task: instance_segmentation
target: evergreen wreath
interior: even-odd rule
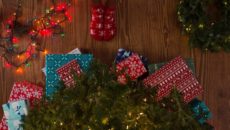
[[[75,86],[66,89],[64,83],[60,83],[60,91],[54,94],[51,99],[47,101],[46,97],[33,108],[29,112],[28,116],[25,117],[23,126],[25,130],[70,130],[211,130],[210,125],[206,124],[201,125],[194,117],[193,113],[190,108],[190,105],[185,103],[182,99],[180,94],[175,90],[167,97],[160,101],[156,101],[156,92],[155,87],[147,87],[140,81],[129,81],[125,86],[117,82],[117,76],[113,70],[112,72],[110,67],[95,60],[87,72],[79,76],[81,77],[75,76]]]
[[[183,32],[189,35],[189,42],[190,46],[195,48],[199,48],[206,51],[207,50],[214,52],[222,50],[229,52],[230,50],[230,0],[181,0],[178,6],[178,13],[177,11],[179,21],[181,22],[183,30]]]

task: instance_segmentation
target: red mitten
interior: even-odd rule
[[[108,7],[108,9],[107,7],[105,11],[104,22],[104,40],[109,41],[107,40],[111,40],[115,35],[116,31],[115,16],[115,8],[113,7]]]
[[[92,13],[90,27],[90,34],[94,39],[99,40],[103,40],[104,33],[103,30],[104,26],[103,28],[104,24],[103,25],[104,20],[104,6],[102,5],[96,5],[98,6],[93,6],[92,9]]]

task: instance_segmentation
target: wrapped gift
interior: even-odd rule
[[[75,84],[74,79],[74,73],[78,75],[78,76],[80,75],[82,71],[78,63],[77,64],[77,60],[73,60],[68,63],[62,66],[61,68],[57,69],[57,72],[59,76],[64,82],[67,87],[73,86]]]
[[[8,126],[7,126],[5,117],[3,117],[0,123],[0,130],[8,130]]]
[[[195,99],[190,102],[191,108],[194,114],[195,119],[201,124],[204,124],[210,117],[211,119],[211,113],[209,109],[204,102],[197,99]]]
[[[134,80],[141,76],[145,73],[147,72],[147,71],[139,56],[137,54],[133,54],[133,55],[127,58],[121,62],[116,65],[116,70],[119,75],[118,78],[118,82],[123,83],[121,84],[125,84],[127,81],[126,77],[128,76],[131,80]]]
[[[161,63],[148,65],[148,70],[150,74],[154,73],[156,71],[166,64],[168,63],[164,62],[163,62]],[[185,59],[186,63],[190,69],[191,69],[194,74],[195,74],[195,68],[194,61],[191,59],[186,59],[186,61]]]
[[[144,84],[149,87],[158,87],[157,95],[157,99],[160,100],[164,97],[168,95],[175,86],[177,90],[182,93],[184,102],[188,102],[195,98],[196,96],[202,92],[202,88],[201,86],[193,75],[191,70],[189,68],[186,63],[181,57],[177,57],[162,67],[154,73],[149,76],[144,80]]]
[[[77,48],[73,50],[69,52],[67,53],[69,54],[81,54],[81,51]],[[46,76],[46,67],[44,67],[43,69],[42,67],[42,71]]]
[[[58,85],[59,81],[59,77],[56,71],[57,69],[71,61],[75,59],[76,60],[77,60],[79,65],[83,72],[87,71],[93,58],[94,57],[90,54],[49,54],[47,55],[46,56],[46,65],[47,69],[46,84],[46,96],[50,96],[59,88]]]
[[[115,63],[117,64],[125,59],[129,57],[133,54],[136,54],[131,51],[128,51],[122,48],[120,48],[119,50],[118,48],[118,52],[117,55],[115,59]],[[142,56],[140,56],[141,60],[145,66],[146,68],[148,64],[148,59],[146,57]]]
[[[28,113],[28,105],[26,100],[17,100],[19,101],[12,102],[5,104],[2,105],[5,117],[7,118],[5,119],[19,119],[24,116],[26,116]]]
[[[6,122],[8,126],[8,130],[23,130],[22,124],[24,123],[20,120],[22,119],[15,119],[13,120],[6,120]]]
[[[18,82],[14,83],[10,96],[8,102],[12,102],[20,100],[25,99],[29,101],[30,107],[33,107],[35,102],[41,99],[43,95],[43,88],[39,86],[25,81],[26,82]]]

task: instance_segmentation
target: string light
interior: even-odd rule
[[[23,69],[20,67],[18,67],[16,71],[18,74],[22,74],[23,73]]]
[[[13,67],[12,66],[17,68],[16,71],[17,73],[21,73],[23,72],[22,65],[29,66],[30,66],[29,60],[33,60],[32,59],[37,57],[36,51],[43,51],[44,55],[48,54],[48,51],[40,48],[40,44],[37,44],[36,39],[41,36],[41,37],[50,36],[54,33],[59,34],[63,37],[64,35],[63,30],[61,26],[62,23],[71,19],[71,15],[67,12],[70,5],[69,3],[58,3],[60,4],[55,4],[55,6],[51,6],[50,8],[46,10],[46,14],[42,17],[33,20],[32,23],[32,27],[28,27],[31,29],[28,34],[31,38],[31,42],[25,51],[18,51],[18,47],[19,39],[13,35],[13,31],[16,23],[17,23],[17,15],[19,12],[19,8],[22,6],[18,6],[18,7],[15,13],[5,21],[3,23],[4,27],[5,25],[5,30],[7,33],[8,37],[3,38],[7,40],[3,40],[1,41],[6,41],[7,45],[8,46],[4,46],[5,44],[1,45],[0,47],[4,49],[6,54],[10,54],[12,55],[7,55],[1,56],[7,61],[4,66],[7,68]],[[18,59],[17,63],[14,62],[13,61],[14,56]],[[20,0],[19,1],[18,5],[21,5]],[[12,56],[12,59],[7,57]],[[19,62],[21,63],[19,65],[18,62]]]

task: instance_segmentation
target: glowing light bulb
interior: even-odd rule
[[[18,67],[16,71],[18,74],[22,74],[23,73],[23,69],[20,67],[19,68]]]
[[[45,49],[43,53],[46,55],[48,54],[48,51],[46,50]]]

